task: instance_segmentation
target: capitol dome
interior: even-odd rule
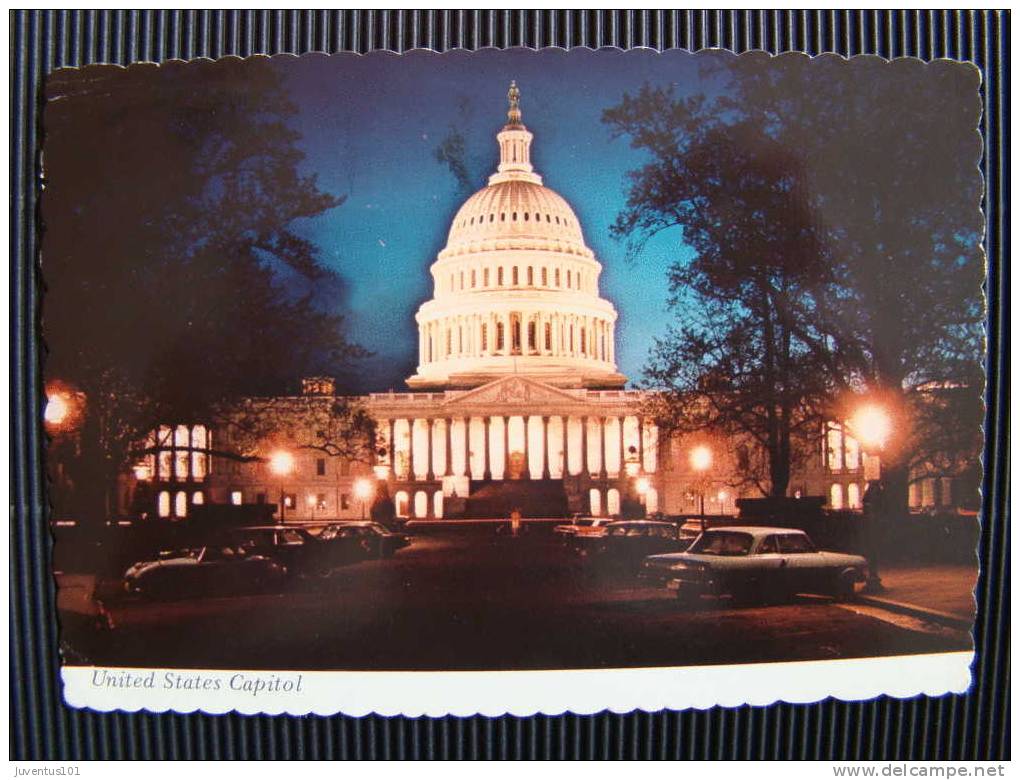
[[[508,122],[497,135],[501,160],[488,185],[466,200],[454,217],[445,247],[431,266],[435,296],[421,306],[415,318],[419,327],[419,363],[417,373],[407,380],[412,388],[473,387],[509,374],[523,374],[562,387],[621,387],[627,379],[616,371],[614,334],[617,314],[611,303],[599,297],[598,282],[602,267],[586,244],[577,216],[564,198],[546,186],[529,161],[532,135],[521,121],[518,88],[510,85]]]

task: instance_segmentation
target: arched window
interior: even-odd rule
[[[535,216],[535,221],[539,221],[541,220],[541,216],[539,213],[535,213],[534,218]]]
[[[841,510],[843,507],[843,492],[842,485],[838,483],[834,483],[831,487],[830,492],[830,507],[834,510]]]
[[[601,492],[596,488],[591,488],[589,492],[589,496],[590,514],[596,517],[600,515],[602,510],[601,503]]]
[[[495,215],[494,213],[490,213],[489,218],[489,222],[491,223],[494,221]]]
[[[170,495],[168,491],[162,491],[158,494],[157,503],[157,511],[160,518],[165,518],[170,516]]]
[[[544,347],[547,351],[551,350],[552,334],[551,323],[547,322],[546,321],[544,329],[544,340],[545,344]]]
[[[438,490],[433,495],[433,514],[436,519],[441,519],[443,516],[444,498],[442,490]]]
[[[541,270],[541,282],[542,286],[548,286],[548,273],[547,268],[543,267]]]
[[[561,277],[559,268],[555,269],[555,274],[554,281],[557,288],[561,286]]]
[[[191,495],[191,501],[192,505],[204,505],[204,493],[201,491],[197,491]]]
[[[527,285],[531,287],[534,283],[534,270],[532,266],[527,266]]]
[[[175,496],[174,505],[174,515],[178,518],[184,518],[187,516],[188,508],[188,496],[186,492],[182,491],[178,491]]]
[[[517,266],[512,266],[512,286],[518,286],[519,282],[519,270]]]
[[[488,268],[483,269],[483,287],[488,287],[490,283],[490,273]]]
[[[496,325],[496,343],[495,347],[498,352],[504,349],[505,336],[504,329],[504,323],[500,320]]]
[[[613,516],[618,516],[620,513],[620,497],[619,490],[615,488],[611,488],[607,491],[606,510],[608,515]]]
[[[481,349],[484,351],[488,349],[487,329],[487,324],[483,323],[481,326]]]
[[[500,216],[500,220],[501,222],[505,222],[506,220],[506,214],[505,212],[501,212]]]
[[[502,266],[497,269],[497,286],[504,286],[504,270]]]
[[[658,496],[656,488],[650,486],[645,493],[645,504],[646,514],[653,514],[657,512],[659,508],[658,505]]]
[[[512,215],[512,220],[517,222],[518,216],[517,212],[513,212]]]
[[[861,502],[860,489],[858,483],[850,483],[847,487],[847,500],[848,508],[853,509],[857,509],[861,508]]]
[[[544,216],[546,217],[546,222],[549,223],[551,222],[551,217],[548,213]]]
[[[409,494],[405,491],[398,491],[395,496],[394,503],[396,516],[404,518],[408,517],[409,511]]]
[[[414,499],[414,514],[416,518],[426,518],[428,514],[428,494],[424,491],[416,491]]]
[[[527,335],[527,347],[529,351],[534,351],[537,349],[536,324],[533,320],[528,322]]]
[[[524,221],[529,221],[530,217],[530,213],[526,212],[525,212],[523,216],[524,217]]]

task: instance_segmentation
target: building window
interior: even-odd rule
[[[587,351],[586,344],[586,328],[581,326],[580,333],[580,346],[581,354],[585,355]]]
[[[460,270],[459,275],[459,289],[463,290],[464,288],[464,272]]]
[[[204,495],[202,491],[197,491],[192,494],[191,501],[192,505],[200,506],[204,504]]]
[[[488,349],[487,338],[487,324],[483,323],[481,326],[481,349],[484,351]]]
[[[548,273],[547,268],[542,267],[541,272],[541,282],[542,286],[548,286]]]
[[[243,496],[242,491],[236,490],[231,492],[231,504],[236,505],[242,505],[243,501]]]
[[[560,268],[555,269],[554,281],[557,288],[561,286],[561,279]]]
[[[490,273],[488,267],[483,270],[483,286],[488,287],[490,283]]]
[[[827,435],[826,439],[827,447],[827,466],[830,471],[841,471],[844,467],[844,458],[842,438],[842,432],[838,425],[830,423],[827,428]]]
[[[452,353],[452,329],[446,328],[446,350],[445,355],[448,356]]]
[[[405,491],[398,491],[395,496],[394,501],[395,514],[398,517],[406,518],[409,513],[409,494]]]
[[[504,270],[502,266],[497,269],[497,286],[504,286]]]
[[[326,462],[324,458],[316,458],[316,476],[325,476],[326,472]]]
[[[326,494],[322,493],[318,493],[315,498],[315,509],[320,511],[326,509]]]
[[[512,266],[512,286],[519,286],[519,268],[516,266]]]
[[[476,286],[476,272],[477,271],[473,270],[471,271],[470,280],[471,288],[475,288]]]
[[[531,287],[534,283],[534,269],[530,265],[527,269],[527,285]]]
[[[860,489],[857,483],[850,483],[847,487],[847,500],[848,508],[853,509],[861,509],[861,500]]]
[[[211,444],[211,435],[204,425],[178,425],[173,427],[163,425],[148,435],[146,441],[146,449],[155,451],[147,453],[144,460],[142,473],[161,481],[203,480],[211,470],[209,451]]]
[[[158,494],[157,507],[158,516],[162,518],[166,518],[170,516],[170,495],[168,491],[162,491]]]
[[[841,510],[843,507],[843,492],[842,485],[838,483],[834,483],[831,487],[830,492],[830,507],[834,510]]]
[[[283,496],[283,503],[284,507],[288,509],[292,509],[296,507],[297,503],[297,498],[296,494],[292,493],[284,493]]]
[[[340,507],[343,511],[349,509],[350,505],[350,495],[346,493],[340,493]]]
[[[529,351],[533,351],[537,350],[536,323],[533,320],[528,322],[527,331],[527,348]]]
[[[174,513],[177,518],[184,518],[187,516],[188,506],[188,496],[186,492],[182,491],[178,491],[174,498]]]
[[[544,331],[545,351],[551,351],[552,335],[551,323],[546,322],[544,327]]]
[[[339,468],[340,472],[340,476],[345,477],[350,476],[351,464],[349,460],[344,458],[340,460]]]
[[[505,338],[504,329],[504,322],[497,322],[496,327],[496,343],[495,347],[497,351],[504,349],[504,342]]]
[[[521,350],[521,328],[520,315],[514,313],[511,317],[511,342],[512,352],[515,354],[520,354]]]

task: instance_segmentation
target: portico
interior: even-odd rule
[[[517,376],[494,380],[476,389],[423,393],[380,393],[369,396],[369,406],[379,430],[378,465],[391,484],[391,495],[407,494],[407,515],[416,517],[417,493],[426,492],[426,517],[444,516],[436,508],[465,510],[465,501],[481,482],[558,480],[563,486],[570,510],[603,515],[620,513],[620,502],[632,492],[638,474],[651,478],[644,499],[647,512],[658,510],[658,492],[654,481],[658,463],[658,433],[655,424],[635,414],[641,394],[635,391],[556,388],[529,377]]]

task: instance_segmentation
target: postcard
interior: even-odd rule
[[[673,51],[500,50],[236,58],[57,70],[46,80],[41,210],[47,457],[65,702],[101,711],[484,715],[649,710],[964,692],[970,684],[983,445],[985,320],[979,71],[959,62]]]

